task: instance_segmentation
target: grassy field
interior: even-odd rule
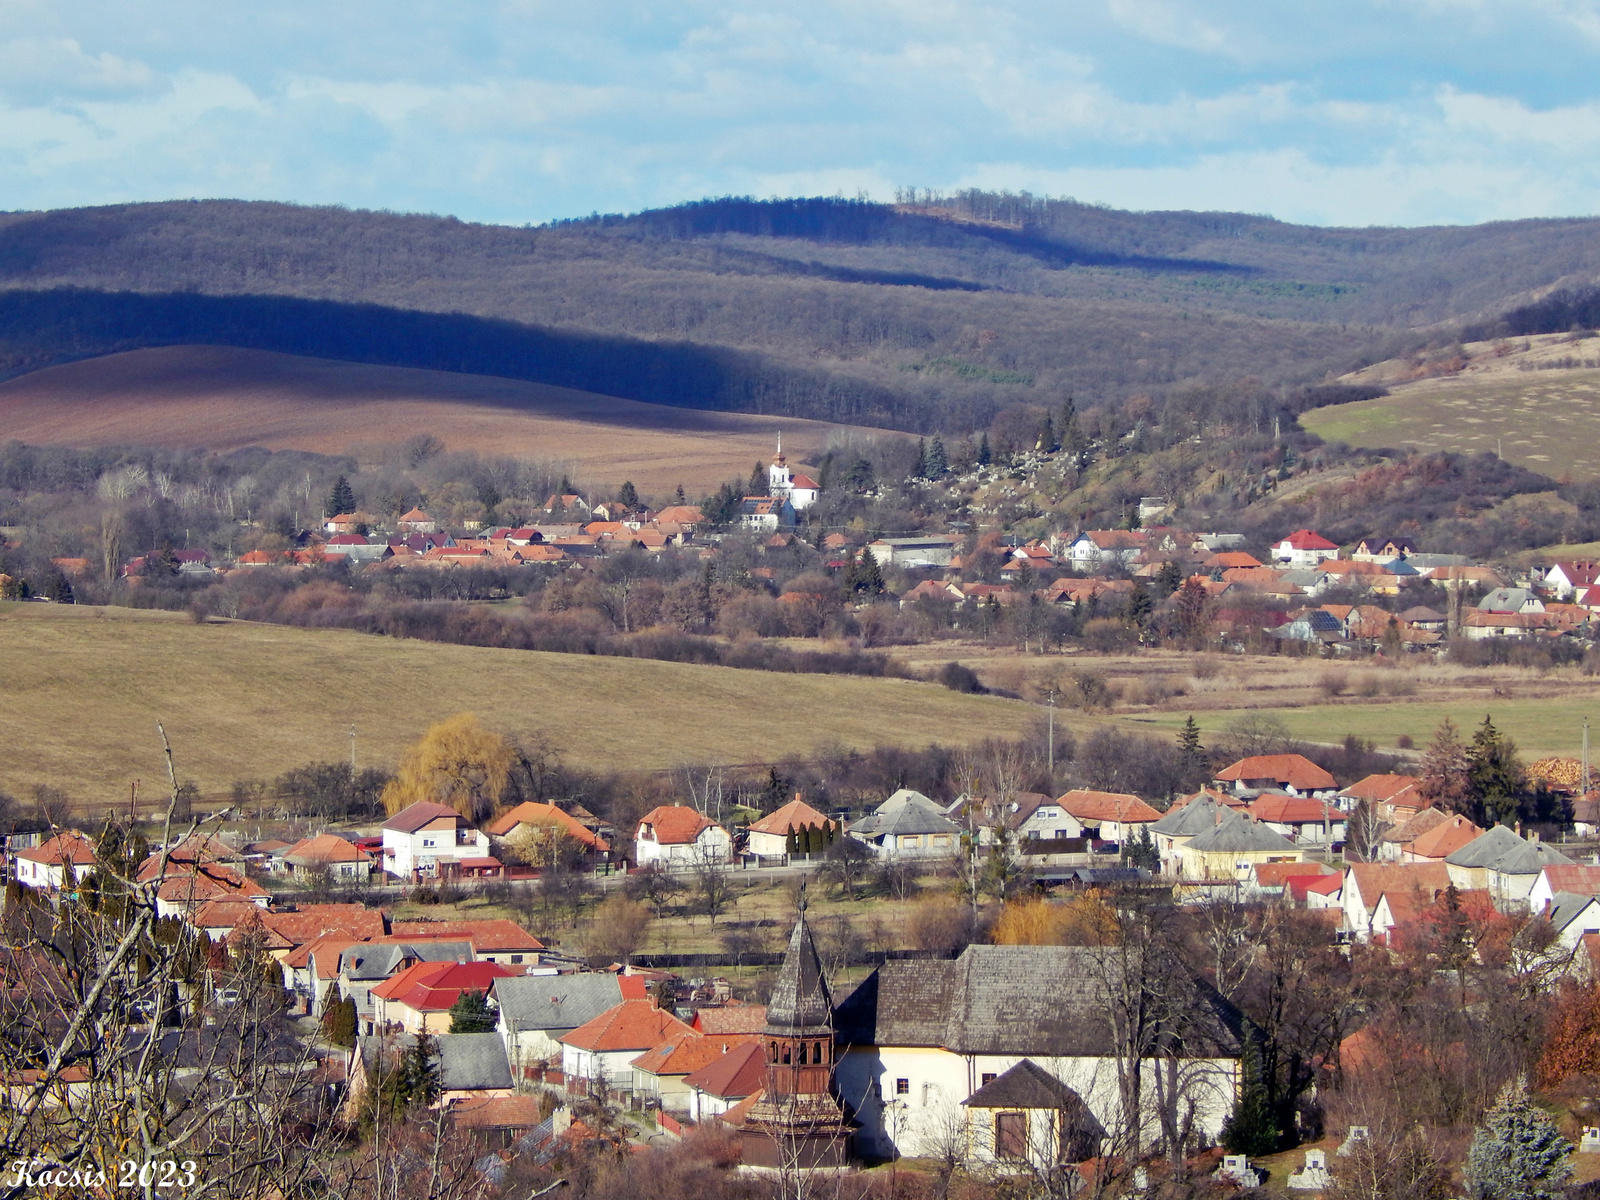
[[[9,437],[36,444],[183,446],[225,451],[251,445],[355,454],[365,462],[384,458],[384,443],[401,442],[416,432],[431,432],[450,448],[560,461],[579,482],[612,487],[627,479],[663,501],[680,482],[692,492],[712,489],[731,477],[745,478],[753,461],[770,459],[778,434],[796,463],[820,449],[834,427],[824,422],[666,407],[564,388],[485,376],[349,363],[228,347],[177,346],[115,354],[42,370],[0,384],[0,422]]]
[[[174,614],[12,603],[0,605],[0,788],[18,792],[40,782],[60,786],[81,801],[126,800],[131,780],[142,779],[145,796],[163,785],[166,774],[155,723],[164,720],[182,777],[196,779],[204,793],[226,790],[234,779],[267,777],[308,761],[346,758],[354,723],[359,763],[392,767],[402,750],[433,722],[463,710],[510,734],[544,733],[573,764],[600,769],[669,769],[682,763],[761,763],[804,753],[829,740],[850,746],[954,744],[1021,731],[1037,711],[1016,701],[959,695],[934,684],[840,676],[790,675],[650,661],[477,648],[236,622],[198,625]]]
[[[1418,749],[1425,748],[1441,721],[1448,716],[1467,738],[1487,714],[1501,732],[1512,736],[1525,760],[1553,755],[1580,756],[1583,718],[1587,717],[1600,730],[1600,690],[1585,698],[1496,699],[1473,704],[1449,700],[1415,699],[1398,702],[1363,702],[1327,703],[1301,708],[1263,708],[1256,711],[1280,718],[1293,736],[1314,742],[1337,743],[1348,734],[1375,741],[1380,749],[1395,749],[1398,737],[1409,734]],[[1121,720],[1131,727],[1174,733],[1184,722],[1185,714],[1167,712],[1125,716]],[[1238,712],[1222,710],[1194,713],[1196,722],[1206,734],[1220,733]]]
[[[1473,343],[1466,347],[1467,367],[1459,374],[1404,383],[1400,362],[1382,363],[1348,378],[1353,381],[1382,383],[1392,389],[1387,397],[1313,410],[1300,416],[1301,426],[1325,439],[1365,447],[1415,448],[1424,451],[1497,452],[1507,460],[1556,478],[1600,478],[1600,352],[1593,341],[1570,343],[1560,335],[1522,340],[1509,344]]]

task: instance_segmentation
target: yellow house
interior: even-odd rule
[[[1246,880],[1255,866],[1262,863],[1304,861],[1303,852],[1293,843],[1264,824],[1242,813],[1233,812],[1222,818],[1220,822],[1175,848],[1180,878],[1196,880]]]

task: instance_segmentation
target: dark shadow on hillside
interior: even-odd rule
[[[1027,224],[1015,229],[1001,224],[950,220],[898,210],[892,206],[868,201],[825,198],[760,201],[748,198],[718,198],[625,216],[594,217],[569,223],[639,231],[646,236],[691,239],[727,234],[857,244],[894,244],[953,246],[974,239],[986,240],[1052,267],[1090,266],[1126,268],[1160,273],[1255,275],[1261,273],[1254,267],[1212,260],[1132,254],[1092,248],[1049,236],[1044,229]],[[864,282],[894,282],[888,279],[860,279]]]
[[[858,380],[790,367],[752,353],[685,343],[670,343],[569,331],[473,316],[271,296],[209,296],[190,293],[145,294],[61,288],[47,291],[0,291],[0,373],[7,377],[65,362],[146,347],[198,344],[234,346],[351,362],[493,376],[547,384],[684,409],[799,416],[859,424],[893,426],[918,419],[915,400]]]

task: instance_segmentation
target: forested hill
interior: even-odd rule
[[[1236,214],[1123,212],[1020,195],[905,196],[898,206],[846,200],[713,200],[626,216],[600,216],[525,229],[465,224],[455,219],[228,201],[182,202],[0,215],[0,372],[12,374],[72,358],[147,345],[199,342],[505,375],[681,405],[773,412],[912,429],[973,429],[1011,403],[1054,404],[1070,392],[1085,406],[1252,376],[1277,387],[1308,383],[1447,331],[1455,321],[1488,322],[1556,287],[1581,288],[1600,279],[1600,221],[1540,220],[1457,228],[1328,230]]]

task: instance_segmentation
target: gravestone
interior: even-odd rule
[[[1331,1186],[1332,1178],[1327,1168],[1325,1152],[1320,1149],[1311,1149],[1306,1151],[1304,1164],[1301,1170],[1291,1174],[1288,1180],[1288,1187],[1292,1189],[1309,1190],[1318,1190]]]
[[[1579,1152],[1600,1152],[1600,1127],[1583,1127],[1579,1148]]]
[[[1368,1136],[1368,1128],[1364,1126],[1351,1126],[1345,1139],[1336,1152],[1337,1156],[1348,1156],[1353,1153],[1357,1144]]]
[[[1214,1178],[1221,1181],[1230,1182],[1242,1187],[1256,1187],[1261,1181],[1261,1175],[1251,1166],[1246,1155],[1225,1155],[1221,1164],[1214,1174]]]

